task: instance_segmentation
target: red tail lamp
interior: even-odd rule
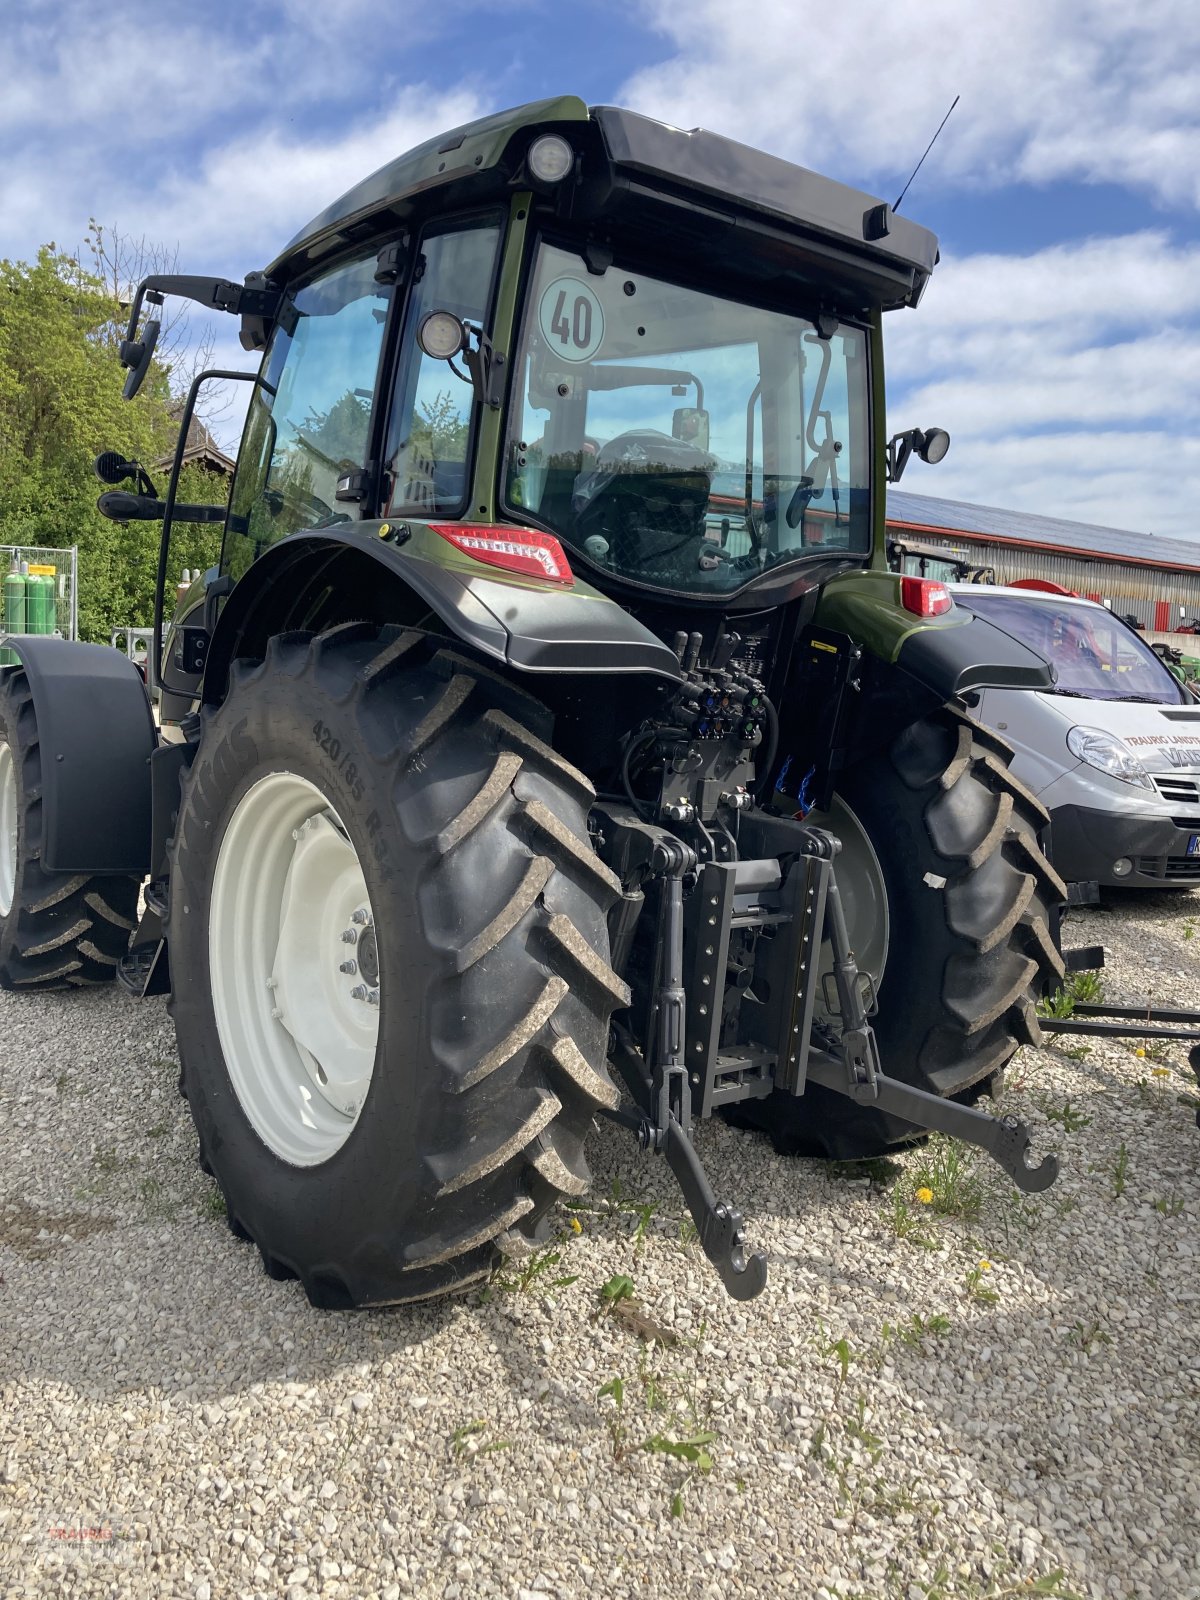
[[[570,585],[575,581],[566,555],[557,537],[539,530],[519,526],[452,523],[430,525],[433,530],[464,553],[481,562],[522,576],[556,584]]]
[[[921,618],[932,618],[949,612],[953,607],[954,601],[945,584],[938,580],[904,575],[901,579],[901,603],[904,609]]]

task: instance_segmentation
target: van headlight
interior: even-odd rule
[[[1076,726],[1069,731],[1066,742],[1071,753],[1081,761],[1111,776],[1153,791],[1153,781],[1139,760],[1122,740],[1102,730],[1085,726]]]

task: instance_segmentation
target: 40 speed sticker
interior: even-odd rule
[[[560,277],[549,284],[543,292],[539,304],[539,324],[542,335],[551,351],[561,359],[572,362],[582,362],[591,359],[599,349],[604,337],[604,312],[599,300],[589,285],[572,277]]]

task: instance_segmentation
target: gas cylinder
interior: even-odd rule
[[[16,634],[25,632],[25,605],[26,581],[20,572],[17,559],[14,554],[9,572],[4,578],[4,631]],[[16,653],[7,648],[0,651],[0,665],[14,665],[18,660]]]

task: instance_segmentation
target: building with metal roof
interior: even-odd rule
[[[1159,632],[1175,631],[1183,617],[1200,620],[1200,543],[889,489],[887,517],[888,537],[902,545],[909,541],[945,548],[951,557],[994,570],[996,582],[1009,583],[1019,579],[1041,578],[1110,605],[1115,611],[1134,615],[1146,628]]]

